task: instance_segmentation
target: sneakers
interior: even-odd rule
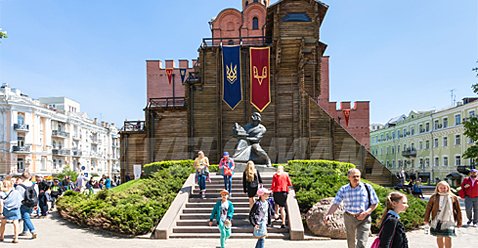
[[[471,226],[473,227],[478,227],[478,223],[477,225],[476,223]]]
[[[19,236],[25,236],[29,235],[25,232],[23,232],[18,235]]]
[[[467,226],[469,226],[473,223],[472,222],[471,220],[467,222]]]
[[[37,237],[37,233],[32,233],[31,239],[36,239]]]

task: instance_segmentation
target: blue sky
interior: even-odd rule
[[[208,21],[223,9],[230,7],[241,9],[241,0],[175,1],[153,0],[132,1],[118,0],[40,0],[36,1],[18,0],[0,0],[0,27],[8,32],[9,38],[0,42],[0,83],[6,83],[35,98],[47,96],[67,96],[80,102],[83,111],[94,117],[121,125],[124,120],[144,119],[143,110],[146,100],[146,59],[195,59],[201,39],[210,36]],[[421,110],[446,107],[451,105],[450,89],[455,89],[456,100],[473,95],[469,85],[478,81],[471,69],[477,66],[478,54],[478,0],[447,1],[443,0],[425,1],[408,0],[400,1],[366,0],[324,0],[330,7],[322,25],[321,41],[329,45],[325,54],[330,56],[331,101],[346,101],[367,100],[371,101],[370,121],[383,123],[395,116],[408,112],[412,109]]]

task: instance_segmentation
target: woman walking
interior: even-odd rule
[[[386,208],[381,220],[381,227],[379,235],[380,244],[380,248],[408,248],[408,240],[406,236],[404,225],[400,222],[400,218],[399,214],[404,211],[408,208],[408,204],[407,197],[403,194],[399,192],[391,192],[388,196],[386,200]]]
[[[442,247],[451,248],[452,246],[451,237],[456,236],[455,231],[455,226],[459,228],[462,224],[462,216],[458,198],[451,193],[449,184],[445,181],[442,181],[437,184],[434,194],[430,198],[427,205],[424,220],[425,224],[430,224],[430,232],[432,235],[437,237],[437,244],[439,248],[444,248]]]
[[[262,179],[259,173],[255,168],[254,162],[252,161],[248,161],[246,165],[245,171],[243,173],[243,187],[244,193],[247,193],[249,198],[249,206],[251,209],[254,203],[254,198],[260,185],[261,183],[262,185]]]
[[[5,179],[1,184],[0,201],[2,202],[1,206],[2,206],[0,215],[1,220],[0,231],[0,241],[4,241],[4,235],[7,219],[13,221],[14,233],[13,239],[12,243],[18,243],[19,225],[19,220],[21,219],[21,215],[20,208],[22,203],[21,202],[23,199],[22,195],[16,190],[13,187],[13,182],[9,179]]]
[[[209,226],[212,226],[214,218],[216,220],[220,233],[220,244],[221,248],[224,248],[226,240],[231,236],[231,232],[232,220],[234,213],[234,207],[231,201],[228,200],[229,192],[225,189],[220,192],[221,200],[217,201],[211,213],[209,222]]]
[[[273,193],[273,197],[275,204],[275,219],[279,218],[278,214],[280,213],[282,222],[281,228],[285,228],[286,214],[285,208],[290,185],[292,186],[289,176],[284,170],[284,166],[278,166],[277,171],[273,176],[272,181],[272,185],[271,189]]]
[[[224,185],[225,189],[229,192],[229,197],[232,197],[232,177],[234,174],[235,164],[233,159],[229,157],[229,153],[224,151],[223,156],[219,163],[219,168],[222,172],[224,180]]]
[[[274,211],[273,207],[268,199],[271,192],[267,189],[261,187],[257,192],[258,197],[259,195],[259,200],[255,202],[249,214],[249,218],[250,222],[254,227],[254,231],[253,235],[258,239],[255,248],[264,248],[265,239],[267,235],[267,226],[271,224],[272,220],[271,220],[274,215]]]
[[[209,168],[208,170],[209,165],[209,161],[207,157],[205,156],[203,151],[199,151],[198,153],[198,157],[195,159],[194,163],[194,167],[196,171],[196,178],[198,182],[200,190],[201,197],[205,199],[206,187],[206,181],[209,174]]]

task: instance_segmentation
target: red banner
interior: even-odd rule
[[[270,86],[270,47],[250,47],[250,81],[251,85],[250,92],[250,101],[253,106],[260,112],[261,112],[269,105],[271,101]]]
[[[166,68],[166,74],[168,78],[169,84],[171,84],[172,80],[173,68]]]
[[[342,110],[345,120],[346,127],[348,127],[350,114],[350,109],[344,109]]]

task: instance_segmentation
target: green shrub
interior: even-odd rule
[[[300,210],[304,214],[315,204],[321,199],[329,197],[334,197],[341,187],[349,183],[348,179],[346,175],[348,170],[355,167],[353,164],[335,161],[319,160],[291,160],[284,167],[290,176],[296,192],[296,198],[298,202]],[[401,220],[407,230],[415,229],[423,223],[423,217],[427,203],[408,194],[409,209],[406,212],[401,214]],[[387,196],[392,190],[377,185],[366,180],[361,181],[371,184],[376,192],[380,202],[377,208],[372,214],[373,227],[371,231],[378,232],[378,223],[383,213],[385,200]]]
[[[154,173],[170,167],[176,165],[178,165],[184,167],[188,167],[192,168],[194,161],[195,160],[174,160],[170,161],[165,161],[155,162],[148,164],[143,165],[143,169],[145,177],[149,177],[150,176]]]
[[[128,235],[138,235],[150,232],[161,219],[164,215],[188,176],[193,172],[192,163],[185,161],[168,161],[161,163],[153,163],[144,167],[151,168],[149,177],[130,181],[110,190],[103,190],[94,195],[86,195],[71,191],[67,191],[57,202],[57,207],[59,212],[62,217],[77,224],[93,228],[105,230]]]

